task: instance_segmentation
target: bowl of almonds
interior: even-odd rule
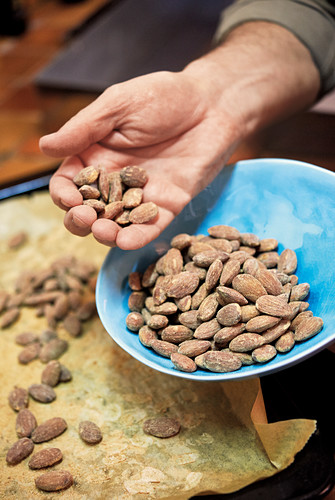
[[[220,381],[262,376],[294,365],[330,346],[335,340],[333,321],[335,306],[333,287],[335,276],[335,175],[330,171],[298,161],[277,159],[245,160],[225,167],[209,186],[193,199],[160,236],[144,248],[129,253],[114,247],[108,254],[98,276],[96,293],[97,309],[104,327],[117,344],[139,361],[158,371],[183,378],[207,381]]]

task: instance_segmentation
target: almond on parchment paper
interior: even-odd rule
[[[166,438],[174,436],[180,432],[181,427],[179,421],[174,418],[168,417],[158,417],[145,420],[143,424],[143,429],[145,433],[161,438]]]
[[[20,410],[28,407],[29,401],[29,395],[27,390],[23,388],[17,387],[15,386],[13,390],[9,393],[8,400],[10,407],[15,411],[20,411]]]
[[[82,440],[88,444],[92,445],[97,444],[101,442],[103,438],[101,430],[94,422],[90,421],[83,421],[79,423],[79,435]]]
[[[13,444],[6,454],[6,460],[9,465],[16,465],[21,462],[31,454],[34,448],[34,444],[31,439],[27,438],[28,437],[23,437]]]
[[[35,470],[43,468],[50,467],[61,462],[63,458],[62,451],[58,448],[45,448],[35,453],[30,459],[28,463],[29,468]]]
[[[59,417],[54,417],[47,420],[41,424],[36,427],[32,434],[31,438],[34,443],[40,443],[48,441],[57,437],[64,432],[67,428],[67,423],[63,418]]]
[[[56,399],[56,394],[53,388],[46,384],[40,383],[42,384],[34,384],[30,385],[28,390],[30,395],[34,400],[45,404],[50,403]]]
[[[33,432],[37,426],[37,422],[35,417],[31,411],[26,408],[22,408],[17,415],[15,428],[17,434],[19,438],[30,437]]]
[[[35,484],[37,488],[43,491],[50,492],[58,491],[66,489],[73,485],[74,480],[72,475],[69,471],[56,470],[52,470],[54,471],[49,471],[43,474],[35,479]]]

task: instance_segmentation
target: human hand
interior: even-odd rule
[[[214,179],[240,141],[270,123],[310,106],[317,96],[320,85],[319,73],[306,47],[287,30],[274,24],[259,21],[247,23],[233,30],[221,46],[192,63],[179,73],[159,72],[139,77],[110,87],[95,101],[76,115],[57,132],[41,139],[40,144],[42,152],[55,157],[67,157],[50,182],[50,193],[55,203],[66,211],[65,226],[73,233],[84,237],[91,232],[100,243],[125,249],[140,248],[156,238],[189,201]],[[72,180],[79,170],[91,164],[103,166],[112,170],[119,170],[127,165],[139,165],[147,170],[150,179],[144,188],[144,201],[154,201],[160,209],[157,219],[151,223],[121,228],[111,220],[99,219],[92,208],[81,205],[82,199]]]
[[[91,231],[98,241],[109,246],[116,245],[124,249],[140,248],[156,238],[189,201],[213,179],[223,165],[225,158],[221,153],[223,144],[231,144],[229,128],[225,134],[221,116],[213,112],[215,101],[204,84],[184,73],[159,72],[141,77],[110,87],[95,101],[76,115],[57,132],[41,139],[40,144],[42,151],[50,156],[67,157],[53,177],[50,183],[50,194],[56,205],[67,211],[64,222],[68,230],[77,235],[85,236]],[[159,215],[153,223],[139,225],[135,223],[122,229],[113,220],[99,219],[91,207],[81,205],[82,197],[72,180],[77,171],[88,165],[100,165],[110,170],[119,170],[126,165],[137,165],[145,168],[150,178],[144,189],[144,201],[153,201],[159,206]]]

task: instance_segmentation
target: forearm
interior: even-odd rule
[[[287,30],[275,24],[257,21],[244,24],[234,29],[222,44],[211,52],[188,65],[183,71],[198,80],[200,86],[205,89],[204,94],[208,100],[207,107],[210,112],[222,116],[222,127],[226,127],[228,123],[231,130],[231,140],[239,140],[271,123],[309,107],[316,99],[320,86],[319,73],[307,48],[293,35]]]

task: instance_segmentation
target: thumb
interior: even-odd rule
[[[94,101],[75,115],[56,132],[41,137],[39,144],[41,151],[46,155],[57,158],[75,155],[83,151],[93,144],[103,139],[107,135],[111,133],[114,127],[116,118],[112,115],[111,94],[106,91]]]

